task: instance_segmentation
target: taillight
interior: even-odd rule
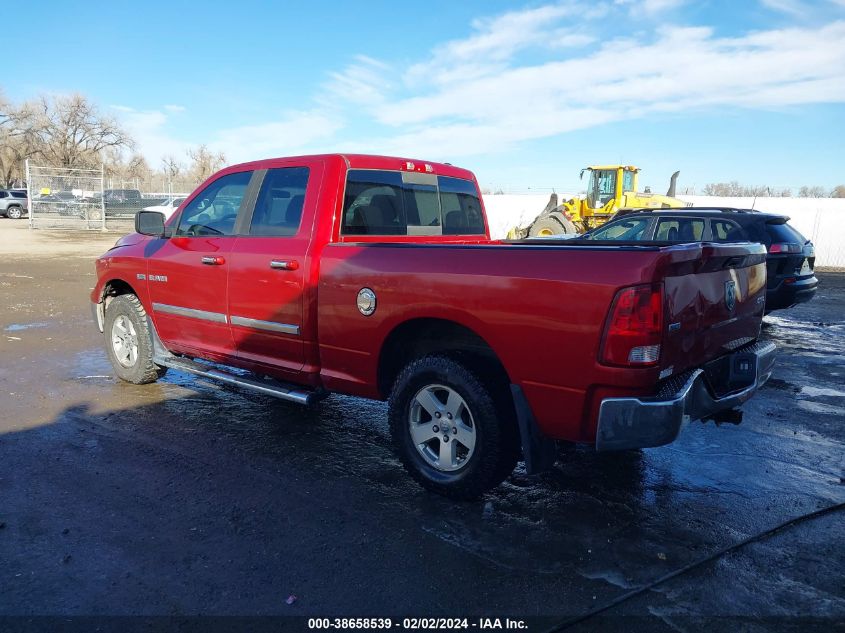
[[[801,252],[801,246],[797,244],[791,243],[774,243],[769,246],[768,251],[770,253],[789,253],[791,252],[796,253]]]
[[[663,317],[662,284],[649,284],[630,287],[619,290],[614,299],[605,329],[601,351],[600,360],[606,364],[626,366],[647,366],[656,364],[659,360]]]

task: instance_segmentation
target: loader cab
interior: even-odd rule
[[[639,169],[631,166],[612,165],[614,166],[591,166],[584,169],[581,173],[589,172],[589,180],[587,186],[587,200],[589,209],[599,209],[604,207],[613,200],[619,205],[625,192],[635,192],[637,187],[637,176]]]

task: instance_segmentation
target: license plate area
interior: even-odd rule
[[[814,271],[810,265],[808,258],[804,258],[803,262],[798,274],[802,276],[811,274]]]
[[[752,352],[736,352],[707,363],[704,367],[705,376],[711,390],[716,398],[721,398],[725,396],[742,390],[753,385],[756,379],[756,355]]]

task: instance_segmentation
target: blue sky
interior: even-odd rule
[[[643,167],[642,184],[663,190],[672,171],[681,169],[681,187],[728,180],[796,188],[807,183],[831,186],[845,182],[845,0],[565,0],[561,2],[326,2],[205,2],[192,5],[161,1],[61,3],[32,0],[17,7],[14,22],[29,26],[30,45],[7,50],[0,90],[17,102],[44,93],[83,92],[129,127],[153,167],[168,153],[184,160],[186,147],[206,143],[234,162],[269,156],[330,151],[379,152],[453,163],[473,169],[483,185],[521,190],[576,190],[581,166],[619,161]]]

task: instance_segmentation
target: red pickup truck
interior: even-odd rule
[[[333,392],[389,401],[389,423],[395,448],[410,474],[427,488],[454,498],[473,498],[504,480],[521,458],[532,473],[554,462],[556,441],[591,443],[600,451],[659,446],[673,441],[687,421],[726,415],[752,395],[770,375],[776,348],[770,343],[758,342],[766,288],[765,248],[755,244],[522,241],[491,241],[474,174],[448,164],[367,155],[321,155],[257,161],[225,168],[202,184],[167,222],[157,212],[139,212],[134,233],[125,237],[96,261],[98,280],[91,297],[95,319],[118,377],[136,384],[152,382],[171,369],[198,374],[295,402],[311,403]]]

